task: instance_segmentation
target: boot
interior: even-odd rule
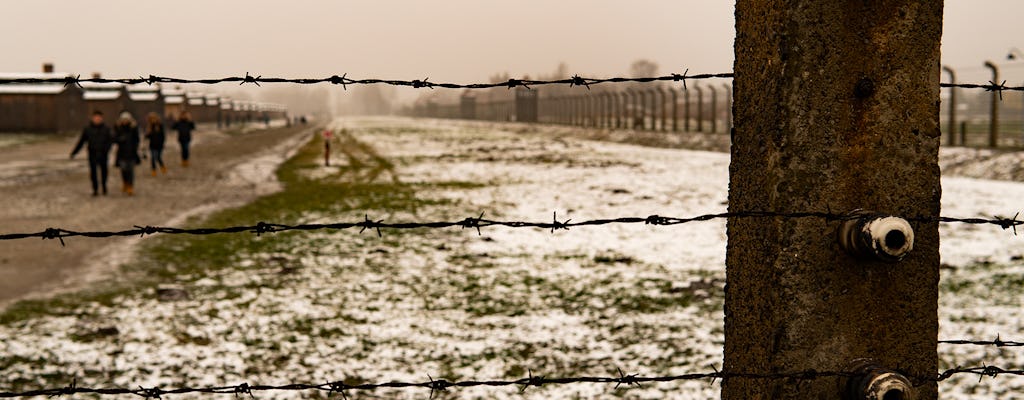
[[[151,171],[151,175],[154,177],[158,176],[157,175],[157,173],[156,169],[152,169]]]
[[[189,160],[183,160],[182,162],[182,166],[187,168],[188,166],[189,168]]]
[[[125,193],[129,196],[133,196],[133,185],[129,184],[126,184],[125,187]]]
[[[128,185],[127,183],[123,183],[122,188],[122,193],[127,193],[128,191]]]
[[[160,169],[161,169],[162,174],[166,175],[167,173],[167,168],[165,166],[161,165]]]

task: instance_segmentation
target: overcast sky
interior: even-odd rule
[[[647,58],[661,64],[661,72],[713,73],[731,71],[734,29],[733,0],[544,0],[489,1],[482,0],[238,1],[190,0],[165,1],[60,0],[5,1],[0,33],[0,72],[37,71],[43,61],[54,61],[58,71],[86,74],[96,70],[111,78],[152,74],[196,78],[245,74],[290,77],[318,77],[344,73],[356,78],[430,79],[434,81],[470,82],[483,81],[498,71],[517,76],[551,71],[560,62],[566,62],[574,74],[604,76],[625,74],[634,59]],[[1011,47],[1024,48],[1024,0],[946,0],[942,63],[964,68],[964,76],[986,77],[980,65],[987,58],[1003,64]]]

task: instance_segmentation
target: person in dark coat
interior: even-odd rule
[[[81,136],[70,155],[72,160],[87,142],[89,166],[93,197],[98,195],[98,189],[102,187],[102,194],[107,195],[107,184],[109,154],[113,141],[113,136],[111,130],[104,122],[103,112],[96,110],[91,115],[90,124],[83,129]]]
[[[123,192],[131,197],[134,193],[134,167],[141,162],[138,152],[140,141],[139,128],[135,120],[129,112],[125,111],[120,114],[114,129],[114,140],[117,145],[116,158],[116,166],[120,168],[123,182]]]
[[[147,123],[145,135],[149,142],[149,147],[151,158],[151,172],[152,176],[157,176],[157,165],[159,164],[160,169],[163,174],[167,175],[167,169],[163,162],[162,157],[166,136],[163,123],[159,115],[154,112],[147,114]]]
[[[187,111],[183,111],[176,122],[171,127],[178,132],[177,138],[181,147],[182,167],[189,167],[189,155],[190,157],[189,147],[191,139],[191,134],[195,129],[195,125],[191,118],[191,114]]]

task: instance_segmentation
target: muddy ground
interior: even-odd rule
[[[0,147],[0,233],[38,232],[50,227],[74,230],[120,230],[149,225],[154,226],[179,225],[189,217],[203,214],[225,207],[244,203],[276,189],[276,178],[273,172],[281,161],[309,136],[310,126],[228,133],[207,129],[198,131],[193,142],[191,166],[182,168],[178,143],[169,139],[164,157],[169,172],[151,177],[148,159],[136,169],[136,194],[130,197],[121,193],[120,169],[111,168],[108,182],[109,196],[92,197],[85,152],[72,159],[68,157],[77,137],[59,136],[44,140]],[[77,237],[64,239],[64,247],[58,241],[25,239],[0,242],[0,308],[16,299],[76,288],[93,281],[113,265],[129,258],[137,238],[95,239]]]

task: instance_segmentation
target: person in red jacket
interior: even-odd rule
[[[97,110],[92,113],[89,124],[83,130],[79,140],[70,155],[72,159],[83,147],[87,143],[89,165],[92,188],[92,196],[97,196],[101,187],[103,195],[107,195],[107,183],[109,154],[114,140],[111,129],[104,122],[104,117],[101,111]]]

